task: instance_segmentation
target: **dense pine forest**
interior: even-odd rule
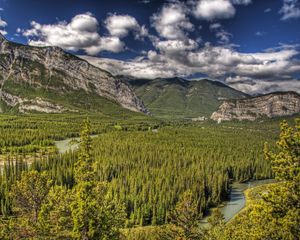
[[[89,123],[81,124],[87,116],[71,115],[32,115],[13,116],[5,115],[1,116],[1,145],[0,180],[1,225],[0,237],[6,239],[16,238],[22,235],[26,238],[42,236],[46,239],[59,235],[63,239],[81,239],[82,230],[76,225],[85,226],[85,223],[78,223],[81,210],[75,207],[87,201],[80,198],[84,196],[90,196],[89,202],[97,204],[85,206],[90,211],[106,215],[109,223],[111,232],[100,227],[103,222],[95,224],[99,219],[88,218],[93,227],[109,233],[102,235],[95,232],[85,232],[89,239],[120,239],[120,234],[116,229],[124,228],[129,229],[144,226],[167,226],[175,221],[174,209],[181,208],[180,201],[191,201],[189,210],[200,219],[207,214],[209,209],[217,206],[227,199],[233,182],[245,182],[252,179],[266,179],[274,177],[271,167],[272,161],[264,158],[264,143],[268,142],[270,151],[275,148],[275,142],[278,137],[280,120],[268,120],[257,122],[236,122],[217,124],[209,122],[163,122],[150,118],[136,116],[122,120],[102,119],[95,116],[89,116]],[[78,136],[82,128],[80,149],[59,154],[54,141]],[[20,194],[27,191],[30,196],[35,189],[26,189],[27,185],[33,184],[32,179],[40,183],[37,193],[44,192],[43,196],[38,195],[40,200],[37,204],[30,197]],[[176,239],[166,237],[168,234],[162,233],[157,239]],[[98,209],[98,201],[109,210]],[[97,191],[105,197],[98,200]],[[201,239],[197,234],[196,238],[179,238],[182,239]],[[89,137],[93,134],[98,134],[94,139]],[[30,204],[34,206],[32,215]],[[110,215],[115,211],[116,218]],[[131,236],[127,239],[140,239]],[[80,196],[79,200],[74,196]]]

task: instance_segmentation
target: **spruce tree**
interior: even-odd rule
[[[176,205],[175,209],[170,213],[170,222],[162,231],[160,235],[161,239],[169,240],[173,239],[188,240],[198,240],[202,239],[203,235],[203,231],[200,226],[200,221],[202,217],[198,210],[198,205],[193,197],[193,193],[189,190],[184,192],[180,199]]]

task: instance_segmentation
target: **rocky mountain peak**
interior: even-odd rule
[[[13,91],[13,85],[28,86],[34,91],[39,88],[39,92],[43,92],[42,90],[52,91],[61,96],[77,91],[83,91],[87,94],[95,94],[118,103],[123,107],[135,111],[148,113],[143,103],[126,83],[113,76],[109,73],[90,64],[86,61],[76,56],[66,52],[62,49],[58,47],[36,47],[19,44],[8,41],[2,36],[0,38],[0,84],[2,91],[4,86],[11,86]],[[12,94],[12,92],[6,92]]]

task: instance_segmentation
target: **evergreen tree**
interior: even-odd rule
[[[218,225],[223,224],[225,223],[225,219],[223,214],[221,212],[219,208],[214,208],[216,209],[213,209],[211,216],[207,219],[209,224],[210,224],[211,227],[214,227]]]
[[[203,236],[203,231],[200,226],[201,215],[198,210],[198,205],[194,199],[193,200],[193,195],[191,191],[186,191],[181,197],[174,210],[170,214],[170,223],[162,230],[161,234],[161,238],[168,240],[174,239],[179,240],[200,240]]]
[[[107,185],[97,181],[95,171],[93,166],[92,149],[92,141],[90,135],[90,122],[87,120],[81,133],[81,140],[80,145],[79,158],[75,166],[75,171],[74,173],[76,184],[72,190],[72,195],[74,196],[70,205],[73,224],[73,234],[76,239],[88,240],[89,239],[117,239],[119,236],[119,228],[125,223],[125,212],[122,206],[109,197]]]
[[[282,121],[280,135],[276,151],[272,152],[268,150],[266,145],[265,150],[266,158],[272,162],[273,170],[275,177],[279,182],[266,188],[265,192],[261,194],[262,199],[255,204],[245,213],[237,217],[231,225],[230,223],[225,230],[225,239],[241,240],[245,239],[250,240],[271,239],[290,240],[300,239],[300,151],[300,120],[296,119],[294,127],[289,126],[286,121]]]
[[[41,173],[34,171],[24,172],[23,171],[21,179],[14,184],[12,188],[12,195],[16,208],[24,215],[28,215],[32,218],[35,223],[37,223],[40,210],[43,203],[51,187],[52,183],[45,172]]]
[[[95,174],[93,166],[94,162],[94,160],[92,156],[92,140],[90,134],[91,136],[91,128],[90,121],[87,119],[84,123],[83,129],[82,129],[80,137],[80,145],[79,156],[78,160],[75,164],[75,169],[74,174],[75,180],[77,183],[84,182],[90,182],[95,180]]]
[[[209,225],[208,229],[205,235],[205,239],[208,240],[214,240],[218,239],[219,240],[223,239],[224,235],[225,225],[225,220],[224,216],[221,212],[219,208],[215,208],[217,209],[213,209],[211,216],[207,218]]]

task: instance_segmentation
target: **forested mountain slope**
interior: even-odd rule
[[[153,80],[143,79],[127,79],[134,89],[138,97],[142,99],[146,106],[153,115],[158,117],[175,119],[184,118],[188,118],[209,117],[219,106],[224,99],[234,99],[247,97],[247,95],[228,86],[219,82],[205,79],[204,80],[190,81],[180,78],[172,78],[168,79],[157,79]]]

